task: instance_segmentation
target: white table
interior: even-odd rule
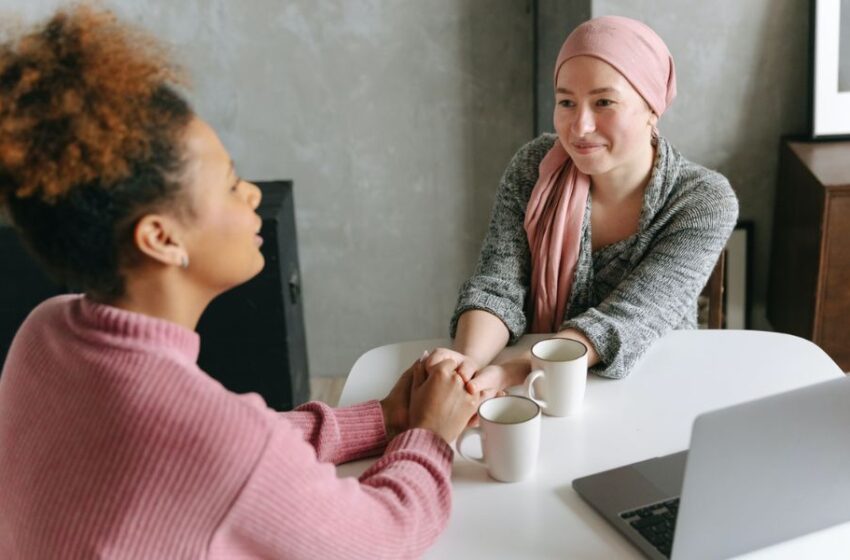
[[[531,480],[512,484],[499,483],[489,478],[483,468],[456,457],[453,470],[453,513],[447,529],[426,556],[430,558],[641,558],[638,552],[572,491],[571,482],[577,477],[688,448],[692,421],[699,413],[842,376],[844,372],[819,348],[807,340],[767,331],[673,331],[650,348],[628,378],[619,381],[590,376],[583,413],[577,417],[543,418],[541,448],[537,473]],[[341,406],[385,396],[399,375],[426,349],[450,344],[447,338],[387,345],[364,353],[352,367],[341,397]],[[339,476],[358,476],[372,461],[362,461],[338,467]],[[513,353],[544,337],[529,334],[506,353]]]

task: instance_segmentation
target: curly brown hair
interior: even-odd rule
[[[82,5],[60,11],[33,31],[0,45],[0,202],[32,251],[62,284],[107,298],[124,293],[119,267],[132,257],[132,231],[136,221],[146,211],[178,198],[182,147],[181,134],[193,116],[191,108],[173,86],[182,83],[181,73],[170,61],[163,47],[143,31],[119,22],[113,14]]]

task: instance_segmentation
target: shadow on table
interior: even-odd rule
[[[453,485],[462,484],[466,485],[475,484],[505,484],[491,478],[484,467],[466,460],[456,454],[456,458],[453,465],[452,478]],[[370,467],[377,459],[377,457],[352,462],[337,466],[336,471],[338,478],[353,477],[358,477]]]
[[[573,489],[571,485],[566,485],[556,489],[555,493],[568,509],[574,512],[576,516],[580,518],[584,521],[586,526],[599,540],[610,542],[616,538],[623,549],[636,553],[637,551],[626,538],[621,535],[600,515],[587,504]]]

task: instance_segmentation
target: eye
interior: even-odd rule
[[[575,106],[575,103],[571,100],[567,99],[563,99],[563,100],[558,101],[558,106],[566,108],[570,108]]]
[[[236,182],[231,186],[230,191],[233,192],[237,192],[238,190],[239,185],[241,182],[242,181],[241,178],[237,178]]]
[[[596,104],[600,107],[608,107],[612,106],[615,102],[613,100],[607,99],[599,99]]]

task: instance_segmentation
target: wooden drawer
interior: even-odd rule
[[[819,294],[815,314],[816,320],[812,339],[820,346],[846,371],[850,371],[850,188],[844,191],[831,192],[827,196],[823,231]]]
[[[776,330],[808,338],[820,346],[846,371],[850,371],[850,141],[817,142],[784,141],[781,147],[779,181],[776,196],[768,294],[768,317]]]

